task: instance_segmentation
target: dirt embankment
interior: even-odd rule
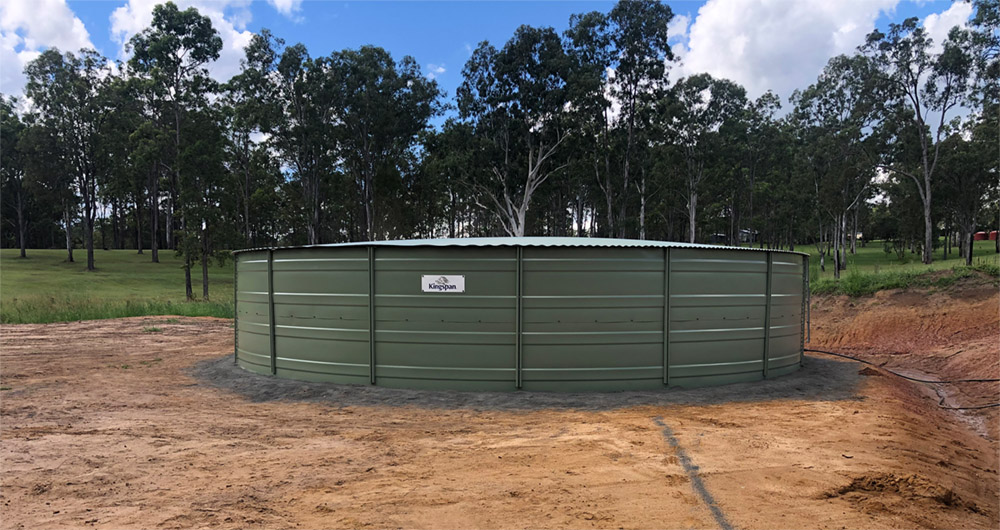
[[[231,366],[232,331],[227,321],[162,317],[45,325],[4,326],[0,332],[0,466],[0,528],[72,527],[213,528],[279,527],[592,528],[996,528],[1000,523],[997,441],[977,434],[918,386],[842,360],[810,356],[801,372],[766,382],[700,390],[610,394],[472,394],[310,384],[253,376]],[[997,299],[973,293],[920,296],[900,292],[863,300],[815,299],[813,343],[882,358],[900,370],[954,370],[966,377],[996,372],[974,359],[988,360],[989,334],[965,323],[996,318]],[[996,388],[971,395],[952,396],[954,400],[996,398]],[[911,331],[885,334],[871,330],[890,325]],[[965,352],[937,361],[939,351]]]
[[[989,283],[970,281],[945,290],[883,291],[871,297],[853,299],[845,296],[814,298],[812,310],[812,347],[848,353],[876,363],[888,369],[921,379],[940,380],[1000,378],[1000,293]],[[1000,384],[988,382],[939,385],[915,385],[919,390],[936,395],[943,405],[953,407],[974,407],[1000,402]],[[961,416],[980,433],[995,441],[1000,439],[1000,408],[961,411]]]

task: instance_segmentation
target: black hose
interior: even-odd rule
[[[915,378],[901,374],[885,368],[876,364],[859,358],[844,354],[822,350],[810,349],[804,349],[804,351],[809,352],[821,353],[836,356],[853,360],[879,368],[899,377],[916,382],[932,384],[976,383],[991,382],[1000,382],[1000,379],[971,379],[949,380],[927,380]]]
[[[989,408],[1000,407],[1000,403],[995,403],[986,405],[969,407],[948,407],[941,404],[943,401],[943,397],[938,406],[943,409],[948,410],[974,410],[985,409]]]
[[[840,353],[822,350],[810,349],[805,349],[802,351],[831,355],[852,360],[878,368],[898,377],[915,382],[931,384],[981,383],[1000,382],[1000,379],[970,379],[948,380],[928,380],[911,377],[883,367],[869,361],[856,357]],[[948,410],[975,410],[1000,407],[1000,403],[995,403],[986,405],[969,407],[948,407],[943,405],[944,399],[943,396],[937,405],[941,408]]]

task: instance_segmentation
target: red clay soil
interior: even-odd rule
[[[223,320],[153,317],[43,325],[8,325],[0,329],[0,508],[0,528],[287,528],[471,528],[997,528],[1000,524],[997,437],[977,434],[962,415],[937,408],[938,398],[920,386],[849,361],[810,356],[801,372],[762,383],[680,392],[565,396],[517,394],[476,395],[303,384],[250,375],[231,367],[232,328]],[[814,343],[880,357],[899,369],[997,377],[996,350],[990,365],[989,340],[996,338],[997,294],[962,293],[884,294],[867,300],[817,299],[813,315]],[[996,386],[950,399],[997,401]],[[928,352],[962,351],[950,358]]]
[[[869,298],[825,297],[815,299],[812,308],[812,348],[844,352],[876,363],[885,368],[919,379],[943,380],[1000,378],[1000,296],[995,285],[981,279],[973,279],[958,286],[941,291],[882,291]],[[1000,383],[964,383],[944,385],[918,385],[923,389],[943,399],[943,405],[953,407],[974,407],[1000,401]],[[963,411],[961,416],[980,433],[995,441],[1000,439],[1000,408]]]

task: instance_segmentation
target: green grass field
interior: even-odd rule
[[[0,253],[0,323],[39,323],[152,315],[207,316],[233,317],[233,277],[231,261],[220,267],[213,264],[210,270],[210,302],[185,301],[182,263],[173,251],[161,251],[159,264],[149,262],[149,252],[139,256],[134,250],[96,251],[96,272],[85,271],[85,251],[75,251],[76,263],[66,263],[64,250],[29,250],[29,259],[19,259],[17,249],[2,249]],[[918,286],[943,287],[959,279],[983,273],[996,279],[1000,274],[1000,255],[995,253],[993,241],[980,241],[975,244],[973,268],[966,268],[956,254],[944,261],[940,251],[935,253],[935,262],[929,266],[921,264],[918,255],[908,253],[906,262],[900,262],[895,254],[885,254],[881,242],[872,242],[848,257],[848,267],[839,282],[833,279],[832,261],[828,258],[826,271],[821,273],[815,247],[801,245],[796,249],[810,253],[810,279],[812,292],[818,294],[846,294],[860,297],[884,289]],[[193,271],[195,294],[201,294],[200,269]]]
[[[210,268],[210,302],[185,301],[183,264],[173,251],[160,250],[160,263],[151,263],[149,251],[140,256],[133,250],[95,250],[96,272],[86,272],[86,251],[78,249],[74,252],[75,263],[65,262],[66,250],[28,250],[28,259],[19,259],[17,249],[2,249],[0,253],[0,323],[38,323],[151,315],[163,315],[232,317],[233,283],[232,261],[219,268],[214,262]],[[195,296],[201,295],[200,268],[192,271]]]
[[[854,271],[865,274],[887,272],[925,272],[952,268],[964,265],[964,259],[958,256],[957,251],[949,255],[947,260],[943,260],[943,249],[939,249],[933,253],[934,262],[929,265],[921,264],[920,255],[907,252],[905,260],[901,262],[895,253],[885,253],[882,241],[868,242],[866,247],[858,246],[856,255],[847,254],[847,271],[842,271],[842,276]],[[833,259],[827,254],[825,273],[819,270],[819,255],[814,245],[796,246],[797,251],[810,253],[810,266],[813,280],[832,279],[834,275],[833,270]],[[1000,266],[1000,254],[995,253],[995,241],[974,241],[973,265],[982,264]]]
[[[913,287],[944,287],[959,279],[980,273],[996,278],[1000,275],[1000,254],[995,253],[995,241],[974,241],[973,264],[971,268],[965,266],[964,258],[958,256],[957,252],[950,254],[947,260],[943,259],[943,249],[935,250],[933,264],[927,265],[921,263],[919,254],[906,253],[902,262],[895,253],[886,253],[881,241],[868,242],[866,247],[858,246],[856,255],[847,254],[847,270],[841,272],[841,280],[834,280],[833,259],[828,254],[826,262],[826,272],[819,269],[819,256],[815,246],[802,246],[795,249],[810,254],[810,277],[811,291],[816,294],[846,294],[854,296],[864,296],[885,289]]]

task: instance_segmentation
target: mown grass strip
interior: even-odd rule
[[[990,262],[982,261],[969,266],[956,266],[949,270],[941,271],[902,270],[878,272],[867,272],[847,271],[840,280],[825,278],[811,281],[811,293],[818,295],[829,295],[868,296],[882,290],[917,288],[942,288],[947,287],[962,279],[980,276],[985,276],[993,279],[994,285],[1000,276],[1000,267]]]
[[[933,263],[929,265],[921,263],[919,254],[907,252],[900,258],[896,253],[885,252],[883,241],[869,241],[865,247],[858,246],[856,254],[846,254],[847,270],[861,273],[902,272],[924,273],[933,270],[947,270],[965,266],[964,259],[960,257],[956,251],[949,254],[945,260],[943,248],[935,250]],[[832,254],[826,256],[826,271],[821,271],[819,267],[820,258],[814,245],[801,245],[795,250],[810,253],[810,269],[811,281],[828,279],[833,280],[834,272]],[[986,263],[1000,266],[1000,255],[995,250],[995,241],[977,241],[974,243],[973,264]]]
[[[0,308],[0,323],[10,324],[25,323],[46,323],[160,315],[173,315],[193,317],[210,317],[233,318],[232,300],[218,302],[154,300],[113,300],[83,297],[34,297],[30,296],[5,301]]]

